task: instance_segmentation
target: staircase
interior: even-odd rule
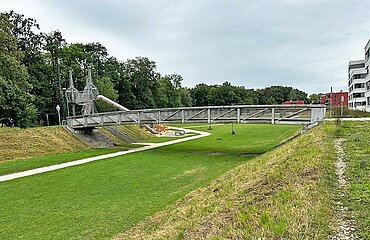
[[[123,140],[124,141],[129,143],[133,143],[137,142],[136,140],[123,133],[115,128],[116,127],[110,126],[104,126],[103,128],[105,129],[117,137]]]
[[[65,125],[65,129],[69,131],[76,137],[83,142],[89,146],[95,148],[107,148],[114,147],[116,144],[108,137],[102,133],[97,129],[85,129],[85,131],[76,131]]]

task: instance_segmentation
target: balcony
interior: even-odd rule
[[[366,89],[365,91],[365,87],[361,88],[356,88],[351,91],[351,94],[360,93],[365,93]]]
[[[353,78],[353,75],[362,74],[367,74],[367,70],[364,68],[356,68],[358,69],[354,69],[350,70],[349,77],[349,79]]]

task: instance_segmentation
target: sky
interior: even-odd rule
[[[183,86],[190,87],[200,83],[221,84],[226,81],[249,88],[261,88],[274,85],[291,86],[310,93],[329,92],[332,86],[334,91],[347,90],[347,69],[349,60],[364,59],[364,48],[370,37],[370,4],[366,0],[230,0],[226,1],[204,0],[89,0],[0,0],[0,12],[12,10],[37,20],[42,32],[61,31],[68,43],[82,43],[99,42],[107,48],[110,55],[120,60],[132,59],[137,56],[147,57],[157,63],[157,70],[162,74],[178,73],[184,77]]]

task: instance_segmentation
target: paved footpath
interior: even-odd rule
[[[146,146],[126,151],[122,151],[114,153],[103,155],[87,158],[69,162],[48,166],[34,169],[15,173],[6,175],[0,176],[0,182],[3,182],[23,177],[30,176],[43,173],[74,166],[84,164],[95,161],[114,157],[128,154],[138,152],[149,150],[164,146],[171,145],[177,143],[183,142],[200,138],[211,135],[209,134],[211,133],[194,130],[182,128],[175,127],[171,127],[171,129],[183,131],[186,133],[195,133],[199,135],[187,137],[160,143],[151,143]],[[141,144],[146,144],[145,142]]]

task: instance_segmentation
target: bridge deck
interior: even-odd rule
[[[234,106],[218,106],[196,107],[165,108],[155,109],[146,109],[127,111],[122,111],[102,113],[69,117],[67,119],[67,124],[73,128],[85,128],[121,124],[162,123],[178,122],[183,123],[199,122],[210,123],[224,122],[247,123],[273,123],[271,124],[281,123],[290,124],[288,123],[308,124],[323,120],[325,117],[325,105],[236,105]]]

